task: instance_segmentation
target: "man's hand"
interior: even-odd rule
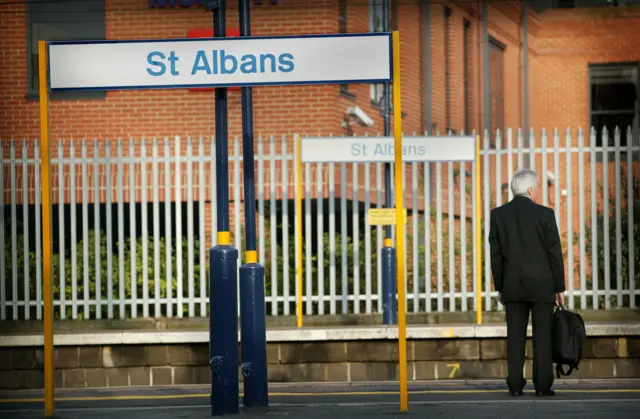
[[[564,303],[564,294],[561,292],[556,294],[556,305],[559,306],[563,305]]]

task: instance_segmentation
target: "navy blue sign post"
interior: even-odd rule
[[[210,348],[212,387],[211,392],[212,415],[234,414],[239,412],[238,340],[237,311],[237,276],[238,250],[230,244],[229,219],[228,128],[227,91],[226,86],[215,90],[216,177],[217,207],[217,226],[218,232],[217,245],[210,250]],[[214,38],[226,37],[226,0],[210,1],[206,4],[207,10],[213,10]]]
[[[384,227],[384,245],[381,251],[382,277],[382,291],[383,325],[397,325],[397,305],[396,296],[397,292],[396,263],[396,250],[393,246],[392,237],[392,227],[389,225]],[[390,83],[384,83],[383,98],[384,136],[388,138],[391,134],[390,123],[390,107],[391,103],[390,92]],[[385,208],[393,208],[391,182],[391,167],[390,163],[385,163],[384,169],[385,197]],[[383,27],[385,32],[388,32],[390,28],[390,17],[389,0],[384,0],[383,5]]]
[[[268,407],[267,357],[266,352],[265,267],[257,262],[256,222],[255,203],[254,148],[252,87],[241,87],[242,103],[244,180],[245,232],[245,245],[246,249],[245,258],[245,264],[240,269],[241,350],[242,364],[241,370],[243,378],[244,387],[243,406],[248,407]],[[250,0],[239,0],[240,36],[245,37],[250,37]]]

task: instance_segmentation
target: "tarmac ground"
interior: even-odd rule
[[[523,397],[509,397],[503,381],[458,381],[409,383],[409,412],[400,413],[398,383],[338,384],[270,385],[269,408],[246,409],[241,406],[239,415],[228,415],[224,417],[260,418],[273,417],[310,419],[331,418],[458,418],[471,417],[475,419],[516,417],[520,419],[555,417],[559,418],[612,419],[640,419],[640,380],[587,381],[583,380],[555,381],[556,397],[542,398],[535,397],[532,386],[528,384]],[[210,418],[209,387],[198,386],[160,387],[56,390],[55,418],[64,419],[94,419],[98,418],[139,419]],[[27,419],[44,417],[43,390],[0,392],[0,419]]]

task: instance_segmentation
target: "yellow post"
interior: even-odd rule
[[[245,255],[246,261],[246,263],[257,263],[257,251],[253,250],[251,251],[246,251]]]
[[[297,318],[297,326],[301,328],[303,323],[302,298],[302,287],[303,283],[302,278],[302,194],[301,185],[302,181],[301,174],[301,141],[300,137],[296,137],[296,186],[297,190],[296,207],[296,218],[297,238],[298,246],[296,252],[296,269],[297,291],[297,304],[296,308]]]
[[[483,323],[482,314],[482,245],[483,241],[481,235],[481,211],[480,172],[480,136],[477,134],[476,139],[475,174],[476,203],[475,226],[477,247],[476,281],[477,316],[477,324],[479,325]]]
[[[228,232],[218,232],[217,235],[217,244],[220,245],[226,246],[230,245],[230,232],[226,231]]]
[[[44,324],[44,376],[45,398],[45,417],[53,417],[54,413],[54,357],[53,324],[52,251],[52,216],[50,162],[48,87],[47,68],[47,41],[39,41],[38,49],[39,59],[39,91],[40,113],[40,144],[42,163],[41,169],[42,199],[43,251],[43,276]]]
[[[406,328],[406,303],[404,269],[404,261],[405,247],[403,230],[405,224],[403,204],[403,196],[402,173],[403,169],[402,158],[402,121],[400,75],[400,39],[398,31],[393,31],[392,35],[393,45],[393,62],[394,138],[395,192],[396,222],[397,262],[398,319],[399,339],[399,350],[400,408],[401,412],[408,412],[407,369]]]

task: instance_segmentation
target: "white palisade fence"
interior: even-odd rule
[[[405,163],[405,204],[409,217],[403,233],[406,237],[407,303],[409,312],[471,311],[476,307],[476,259],[482,255],[482,296],[485,310],[502,310],[492,285],[488,255],[488,217],[490,209],[512,198],[507,182],[518,167],[533,167],[541,174],[542,204],[554,208],[565,248],[568,307],[586,309],[635,308],[640,299],[640,258],[636,249],[640,233],[640,148],[637,136],[629,132],[601,133],[577,130],[533,132],[525,137],[519,130],[483,136],[481,156],[481,203],[475,202],[475,163]],[[215,145],[212,137],[177,138],[110,140],[60,140],[54,143],[52,153],[54,285],[55,316],[62,319],[92,319],[208,316],[208,249],[216,243]],[[257,139],[256,180],[258,258],[266,267],[267,316],[295,315],[296,292],[295,249],[303,247],[303,312],[308,315],[382,312],[380,253],[383,242],[383,227],[366,225],[367,210],[384,204],[384,163],[306,163],[302,165],[302,214],[296,213],[296,164],[293,137]],[[37,140],[1,139],[0,216],[0,320],[42,319],[42,213],[40,193],[40,153]],[[241,141],[236,138],[231,145],[230,168],[231,242],[242,250],[244,234]],[[483,230],[479,250],[472,223],[477,204],[481,206]],[[301,241],[296,233],[296,217],[302,217]]]

